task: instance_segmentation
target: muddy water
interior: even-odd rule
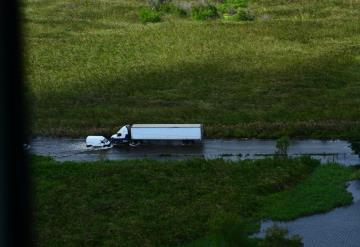
[[[360,181],[354,181],[349,183],[347,190],[353,195],[353,204],[349,206],[335,209],[327,213],[300,218],[293,221],[285,222],[278,222],[268,221],[262,222],[260,233],[256,234],[257,237],[264,237],[266,229],[274,224],[276,224],[287,228],[290,234],[298,234],[302,236],[305,247],[360,247]]]
[[[222,158],[231,160],[258,159],[273,155],[276,150],[276,140],[260,140],[256,139],[246,140],[232,140],[212,139],[204,140],[201,144],[197,144],[188,146],[176,145],[144,145],[136,147],[123,146],[114,148],[100,149],[92,149],[86,148],[84,139],[44,138],[37,138],[32,140],[30,151],[36,154],[51,156],[57,160],[62,161],[72,160],[73,161],[91,161],[108,159],[109,160],[136,159],[148,158],[161,160],[164,159],[185,159],[197,157],[201,157],[209,159]],[[336,162],[345,165],[355,165],[360,164],[360,157],[352,148],[352,144],[346,141],[336,140],[321,141],[323,140],[292,140],[288,150],[288,154],[293,157],[304,155],[309,155],[325,163],[330,162]]]

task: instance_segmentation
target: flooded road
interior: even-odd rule
[[[349,206],[335,209],[327,213],[300,218],[293,221],[285,222],[277,222],[267,221],[262,223],[260,233],[255,235],[258,237],[264,237],[266,229],[275,223],[280,226],[286,227],[291,235],[298,234],[303,237],[303,242],[306,247],[337,247],[341,246],[348,247],[360,247],[360,181],[351,181],[347,189],[353,196],[353,204]]]
[[[208,159],[221,158],[230,160],[259,159],[268,156],[274,155],[276,151],[276,140],[260,140],[256,139],[246,140],[233,140],[211,139],[205,140],[200,144],[186,146],[178,145],[143,145],[136,147],[123,146],[105,149],[91,149],[86,147],[84,139],[48,138],[34,138],[31,143],[30,152],[36,154],[50,156],[59,161],[85,161],[108,160],[139,159],[144,159],[144,158],[161,160],[166,159],[185,159],[199,157]],[[346,141],[338,140],[292,140],[288,149],[288,154],[293,157],[304,155],[309,155],[319,160],[324,163],[331,162],[336,162],[345,165],[356,165],[360,164],[360,156],[351,148],[355,146]]]

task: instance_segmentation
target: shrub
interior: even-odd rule
[[[351,148],[354,152],[356,154],[360,155],[360,142],[356,141],[352,141],[350,142],[351,144]]]
[[[159,10],[162,12],[167,13],[178,15],[178,16],[183,17],[187,16],[187,11],[171,3],[165,3],[161,5]]]
[[[232,12],[237,9],[242,8],[246,8],[247,6],[247,0],[225,0],[224,2],[218,5],[218,10],[223,13],[233,14],[230,12]]]
[[[235,19],[239,21],[251,21],[255,20],[255,16],[250,10],[246,9],[239,9],[237,12],[236,16],[235,14]]]
[[[290,237],[288,235],[288,230],[277,225],[274,225],[266,230],[266,235],[265,239],[261,242],[259,244],[260,247],[299,247],[303,246],[302,239],[299,235],[294,235]]]
[[[218,14],[217,9],[215,6],[211,5],[208,5],[204,6],[198,6],[192,9],[192,15],[195,20],[203,20],[214,19],[218,17]]]
[[[159,22],[161,21],[161,17],[159,13],[156,11],[151,9],[143,8],[145,9],[141,9],[139,15],[140,21],[145,24],[146,23],[154,23]]]
[[[287,152],[289,144],[289,138],[286,136],[279,138],[276,143],[276,154],[282,156],[287,156]]]
[[[248,4],[248,0],[226,0],[226,3],[235,5],[239,7],[246,7]]]
[[[356,180],[360,179],[360,170],[356,170],[351,176],[350,179],[352,180]]]
[[[209,223],[211,231],[218,234],[222,236],[223,239],[227,246],[243,246],[245,247],[254,246],[255,240],[248,237],[254,230],[254,226],[253,223],[240,217],[238,214],[233,213],[219,212]]]

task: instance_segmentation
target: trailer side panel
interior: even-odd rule
[[[131,139],[134,140],[202,140],[202,131],[201,127],[131,127]]]

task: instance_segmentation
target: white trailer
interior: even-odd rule
[[[133,124],[131,125],[126,125],[120,128],[118,132],[111,137],[111,142],[116,145],[117,144],[126,143],[135,144],[147,141],[181,141],[185,143],[191,143],[202,140],[203,129],[201,124]]]

